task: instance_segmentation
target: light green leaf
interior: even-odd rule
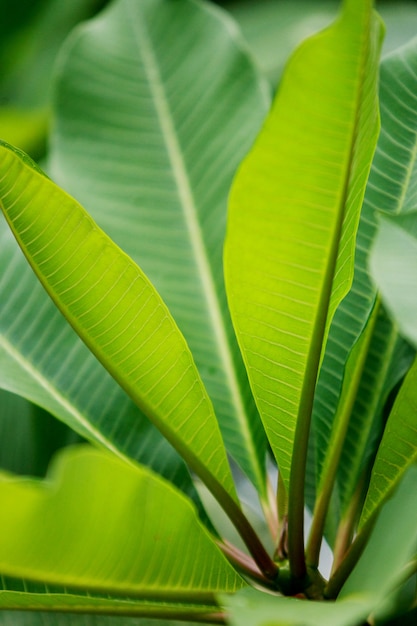
[[[304,43],[290,60],[274,108],[253,150],[240,169],[231,193],[226,249],[226,282],[232,315],[258,407],[285,483],[289,485],[294,446],[304,448],[323,339],[336,307],[348,290],[352,279],[355,238],[365,183],[378,131],[378,117],[376,103],[376,69],[381,36],[380,23],[372,12],[371,2],[346,2],[342,16],[333,26]],[[295,460],[298,476],[303,474],[302,451]]]
[[[44,612],[1,611],[0,612],[0,625],[3,626],[183,626],[184,622],[182,621],[136,618],[116,616],[90,615],[76,615],[72,613]],[[196,626],[197,623],[191,622],[187,622],[188,626]]]
[[[339,602],[315,602],[283,597],[272,597],[252,589],[245,589],[234,595],[223,599],[225,606],[230,612],[229,623],[233,626],[361,626],[372,609],[375,597],[370,594],[360,593],[350,596]]]
[[[174,3],[164,0],[119,0],[99,17],[81,28],[71,37],[60,56],[55,91],[55,122],[51,143],[50,170],[56,182],[77,198],[106,232],[141,266],[161,294],[186,338],[214,406],[228,450],[255,484],[265,500],[265,437],[250,390],[229,317],[223,283],[222,254],[228,193],[234,172],[253,141],[269,105],[268,88],[258,77],[247,55],[235,26],[228,16],[208,4],[191,0],[178,0]]]
[[[48,179],[32,167],[15,151],[4,145],[0,149],[0,201],[6,217],[21,247],[43,285],[56,304],[86,344],[130,396],[212,490],[227,493],[235,499],[235,490],[225,451],[211,403],[199,376],[187,345],[161,298],[138,266],[101,231],[83,208]]]
[[[394,590],[403,581],[406,566],[414,555],[417,543],[417,500],[415,496],[417,483],[417,467],[412,467],[402,479],[393,496],[384,506],[377,520],[370,539],[358,563],[340,593],[340,599],[347,598],[356,593],[366,593],[378,595],[378,608],[385,601],[388,594]]]
[[[121,599],[106,597],[101,598],[90,594],[82,595],[54,592],[36,593],[24,591],[0,591],[0,625],[4,611],[12,610],[16,611],[21,610],[38,613],[42,611],[59,611],[63,613],[69,613],[76,622],[77,615],[83,625],[86,615],[99,616],[117,616],[119,619],[137,617],[159,618],[168,621],[173,619],[189,621],[191,619],[206,621],[213,615],[218,613],[218,607],[214,602],[210,605],[198,604],[187,604],[138,600]]]
[[[417,429],[416,425],[417,403],[417,360],[415,360],[402,385],[388,419],[372,471],[370,483],[359,526],[361,527],[373,517],[388,496],[397,485],[408,468],[417,461]]]
[[[128,397],[116,382],[94,357],[61,315],[36,278],[0,213],[0,292],[2,305],[0,309],[0,387],[26,398],[59,418],[82,436],[111,450],[124,458],[131,458],[151,467],[170,480],[198,502],[197,496],[184,463],[172,447]]]
[[[385,304],[394,319],[398,324],[401,334],[417,348],[417,232],[417,213],[409,213],[404,216],[391,218],[380,216],[378,233],[372,251],[370,262],[370,269],[380,291]]]
[[[170,485],[145,468],[129,466],[109,454],[86,447],[69,448],[57,458],[45,483],[2,475],[0,486],[2,507],[0,517],[0,570],[3,575],[26,578],[33,581],[81,588],[102,593],[125,594],[150,600],[201,602],[211,605],[213,593],[220,591],[234,591],[244,584],[229,564],[199,521],[191,503]]]

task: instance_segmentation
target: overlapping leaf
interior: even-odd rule
[[[388,419],[372,472],[369,488],[360,522],[361,527],[373,516],[398,483],[407,469],[417,461],[417,427],[416,423],[417,405],[417,361],[415,361],[403,383]]]
[[[385,58],[381,66],[380,89],[381,131],[366,191],[357,242],[354,281],[351,291],[341,304],[335,316],[319,381],[315,405],[315,430],[317,439],[318,467],[320,472],[322,459],[327,448],[330,430],[343,380],[345,364],[354,342],[365,324],[376,296],[376,287],[371,281],[368,268],[370,250],[377,231],[377,212],[381,210],[393,214],[406,214],[415,207],[416,179],[415,151],[417,132],[417,117],[415,113],[415,104],[417,89],[417,43],[414,39],[406,46]],[[396,327],[391,325],[382,310],[379,316],[363,378],[351,417],[341,461],[339,483],[343,509],[347,507],[359,479],[369,435],[383,408],[383,402],[392,387],[387,378],[392,363],[398,361],[398,372],[393,374],[392,381],[394,385],[404,373],[404,364],[401,355],[404,351]],[[350,382],[347,376],[344,382],[350,388]],[[390,257],[386,248],[386,264]],[[378,434],[374,433],[374,440],[378,442]]]
[[[232,330],[224,294],[222,256],[227,196],[234,171],[250,146],[266,112],[269,101],[266,85],[259,79],[246,54],[233,23],[217,9],[200,2],[181,0],[174,3],[164,0],[118,0],[101,17],[75,32],[61,54],[56,89],[56,113],[51,145],[50,167],[55,180],[78,199],[113,238],[144,270],[160,292],[186,338],[214,405],[228,449],[265,498],[265,438],[249,388],[246,375]]]
[[[114,596],[107,594],[93,594],[89,591],[84,593],[78,589],[70,592],[67,588],[19,579],[12,579],[2,576],[2,580],[0,592],[0,625],[3,622],[5,611],[28,611],[36,624],[36,614],[41,620],[43,611],[53,612],[50,619],[53,624],[56,610],[68,614],[72,619],[71,624],[85,624],[89,615],[93,620],[95,615],[103,619],[103,616],[117,616],[116,619],[128,618],[128,623],[132,624],[131,617],[149,617],[154,619],[159,618],[169,621],[175,618],[189,621],[193,617],[203,619],[219,610],[215,600],[210,604],[183,602],[171,602],[152,600],[145,600],[132,597]]]
[[[40,482],[3,475],[0,484],[2,507],[0,518],[0,571],[5,575],[104,593],[125,594],[149,600],[201,602],[209,605],[213,603],[213,594],[220,591],[234,591],[244,585],[198,520],[194,509],[188,500],[167,483],[142,467],[133,467],[105,453],[86,447],[66,449],[51,469],[48,481]]]
[[[0,218],[0,290],[2,301],[0,309],[0,383],[2,388],[28,399],[59,418],[84,437],[99,444],[126,458],[132,458],[150,466],[177,485],[196,500],[196,494],[186,467],[178,455],[102,366],[83,343],[61,315],[36,278],[11,233],[1,213]]]
[[[212,490],[220,489],[235,497],[234,485],[223,444],[211,403],[199,376],[187,345],[161,298],[137,265],[112,242],[80,205],[33,167],[23,156],[3,144],[0,148],[0,202],[7,220],[28,260],[51,297],[86,344],[112,375]]]
[[[356,593],[367,593],[379,596],[377,608],[379,609],[389,593],[396,589],[399,584],[403,582],[406,571],[406,567],[415,556],[417,541],[417,500],[415,496],[417,481],[417,467],[411,467],[397,484],[398,488],[391,499],[384,506],[373,530],[372,535],[358,563],[340,593],[340,599],[347,598]]]
[[[303,44],[290,61],[273,111],[253,150],[241,168],[232,190],[226,246],[226,280],[231,311],[257,403],[274,452],[285,481],[288,486],[294,445],[305,440],[322,343],[326,329],[337,305],[350,287],[353,269],[353,249],[364,187],[378,131],[376,100],[376,73],[380,36],[380,23],[372,13],[371,2],[346,2],[343,16],[332,27]]]

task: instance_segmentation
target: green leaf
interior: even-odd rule
[[[183,626],[184,622],[182,621],[136,618],[116,616],[116,617],[97,615],[78,615],[71,613],[45,612],[0,611],[0,625],[3,626]],[[189,626],[196,626],[197,623],[191,622],[187,622]]]
[[[235,181],[231,194],[226,249],[226,283],[232,316],[259,410],[285,482],[289,485],[294,446],[298,451],[294,473],[302,482],[302,449],[306,444],[309,418],[323,341],[335,308],[348,290],[352,280],[355,237],[364,188],[378,131],[378,117],[376,103],[376,70],[381,34],[380,23],[371,10],[371,2],[347,2],[341,18],[333,26],[305,42],[290,60],[274,108],[253,150],[243,164]]]
[[[380,216],[378,233],[372,251],[370,263],[370,269],[380,291],[385,304],[394,319],[398,324],[401,334],[417,348],[417,326],[416,322],[417,306],[417,213],[410,213],[396,218]]]
[[[381,65],[380,85],[381,131],[367,186],[358,233],[355,263],[355,274],[351,291],[341,303],[333,320],[316,394],[314,412],[314,428],[317,441],[317,462],[320,470],[329,441],[331,427],[343,384],[349,386],[349,378],[344,372],[345,365],[353,345],[360,334],[375,300],[376,286],[371,284],[368,266],[371,247],[377,232],[377,212],[381,210],[390,214],[407,213],[414,205],[415,154],[417,130],[417,117],[414,111],[414,94],[417,88],[417,40],[385,58]],[[395,364],[397,351],[402,349],[397,328],[393,327],[382,312],[376,326],[363,378],[353,410],[341,459],[338,483],[343,509],[348,507],[364,466],[364,457],[369,435],[377,426],[372,438],[378,440],[381,430],[381,412],[388,393],[393,386],[386,377],[390,375],[390,364]],[[392,380],[395,385],[404,372],[402,362]],[[386,265],[390,250],[386,247],[383,254]],[[367,458],[375,452],[373,443],[368,449]]]
[[[100,616],[117,616],[119,619],[137,617],[159,618],[165,620],[175,619],[188,621],[192,619],[206,621],[213,615],[217,614],[219,610],[215,603],[206,605],[202,604],[186,604],[137,600],[121,599],[106,597],[101,598],[90,594],[82,595],[54,592],[36,593],[24,591],[0,591],[0,625],[3,612],[9,610],[17,611],[22,610],[39,613],[41,611],[58,611],[70,614],[74,620],[79,619],[84,626],[85,615]]]
[[[408,468],[417,461],[417,431],[415,418],[417,410],[417,360],[415,360],[402,385],[388,419],[372,471],[370,483],[359,526],[361,528],[374,516],[382,504],[397,485]]]
[[[410,367],[414,358],[414,352],[408,344],[399,336],[397,327],[388,316],[384,308],[379,305],[378,316],[356,400],[352,412],[349,426],[344,445],[338,472],[338,482],[342,516],[346,513],[355,492],[364,477],[369,478],[369,464],[374,460],[377,449],[381,439],[387,415],[384,417],[387,400],[394,389],[403,378]]]
[[[414,555],[417,543],[417,500],[415,496],[417,483],[417,467],[411,467],[402,480],[392,498],[385,504],[378,518],[370,539],[358,563],[340,593],[340,598],[347,598],[353,594],[360,593],[377,594],[379,607],[388,595],[403,581],[406,566]]]
[[[176,452],[128,397],[116,382],[99,363],[60,314],[36,278],[0,213],[0,292],[2,304],[0,308],[0,384],[2,388],[21,396],[42,407],[66,423],[82,436],[111,450],[122,457],[137,460],[151,467],[178,486],[198,503],[198,498],[185,465]]]
[[[361,626],[374,606],[374,595],[359,593],[348,597],[342,601],[333,603],[327,602],[315,602],[283,597],[272,597],[252,589],[245,589],[232,596],[222,598],[226,607],[230,612],[229,623],[234,626]]]
[[[258,77],[245,51],[235,26],[224,13],[202,2],[180,0],[174,3],[163,0],[120,0],[73,35],[61,53],[55,89],[55,121],[51,144],[50,169],[56,182],[80,201],[104,230],[140,265],[163,297],[189,345],[214,406],[227,448],[255,484],[265,500],[265,436],[248,386],[246,374],[233,333],[224,293],[222,257],[227,197],[234,172],[255,137],[269,104],[266,86]]]
[[[75,447],[62,452],[51,468],[47,481],[39,482],[2,475],[0,484],[2,507],[0,518],[0,570],[3,575],[26,578],[43,583],[76,587],[103,593],[124,594],[149,600],[180,601],[212,603],[213,593],[220,591],[234,591],[244,584],[229,564],[199,521],[191,503],[170,485],[143,467],[133,467],[106,453],[87,447]]]
[[[138,266],[102,232],[81,206],[53,183],[21,159],[18,153],[4,145],[0,149],[0,201],[7,220],[28,260],[52,299],[86,344],[130,396],[213,491],[219,490],[235,499],[235,490],[225,451],[211,403],[199,376],[187,345],[161,298]]]

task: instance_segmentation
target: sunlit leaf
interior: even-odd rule
[[[235,498],[234,484],[212,406],[199,376],[187,345],[161,298],[138,266],[112,242],[78,203],[30,165],[20,153],[4,145],[0,149],[0,202],[6,217],[21,247],[44,287],[70,323],[92,351],[130,396],[210,487],[223,489]],[[101,436],[93,425],[83,424],[84,428],[94,430],[98,440]]]
[[[241,167],[232,189],[226,245],[226,282],[232,315],[256,400],[273,450],[285,482],[289,483],[294,445],[300,446],[305,441],[323,339],[336,307],[348,290],[352,281],[355,238],[364,187],[378,131],[378,117],[376,105],[376,69],[381,35],[379,22],[372,12],[371,2],[346,2],[342,16],[333,26],[304,43],[290,60],[273,111],[253,149]],[[298,456],[296,460],[298,475],[303,473]]]
[[[50,169],[56,182],[80,201],[104,230],[141,266],[162,296],[187,340],[214,406],[228,450],[255,484],[265,500],[265,437],[249,388],[245,371],[233,333],[224,294],[222,259],[227,197],[234,172],[253,141],[269,105],[267,88],[253,68],[235,26],[228,16],[208,4],[186,0],[178,0],[174,3],[163,0],[120,0],[73,35],[61,53],[55,90],[55,123],[51,140]]]
[[[229,564],[199,521],[191,503],[170,485],[143,467],[133,467],[105,453],[86,447],[68,449],[59,456],[50,470],[47,481],[41,482],[2,475],[0,485],[2,507],[0,517],[0,572],[4,575],[99,592],[131,595],[149,600],[201,602],[211,605],[214,593],[220,591],[234,591],[244,584]],[[81,601],[88,604],[89,598]]]

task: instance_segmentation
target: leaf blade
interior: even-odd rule
[[[114,4],[103,15],[75,33],[61,54],[56,83],[56,121],[51,143],[50,167],[57,182],[79,200],[97,221],[144,270],[160,292],[186,338],[213,403],[228,450],[254,483],[265,501],[265,465],[266,441],[248,385],[245,371],[233,333],[225,299],[222,268],[222,247],[224,234],[226,200],[232,175],[256,133],[269,103],[266,85],[258,77],[248,58],[234,24],[223,13],[204,3],[181,0],[174,4],[159,0],[134,3],[124,0]],[[114,174],[109,182],[109,167]]]
[[[68,449],[57,458],[46,482],[38,482],[1,475],[2,501],[9,504],[4,508],[0,521],[3,531],[0,568],[3,574],[39,582],[94,590],[101,593],[125,594],[144,599],[199,602],[206,600],[210,606],[214,591],[238,589],[243,583],[200,523],[190,502],[167,483],[144,468],[130,466],[105,453],[84,446]],[[165,558],[169,560],[172,569],[159,567]],[[167,515],[160,515],[162,505]],[[108,507],[109,498],[115,506]]]
[[[14,151],[2,145],[1,150],[2,179],[0,184],[3,211],[26,256],[51,297],[93,352],[139,406],[171,442],[207,480],[206,465],[212,468],[215,479],[235,499],[235,492],[222,441],[210,403],[184,340],[159,296],[141,271],[95,224],[83,208],[47,179],[22,161]],[[211,445],[202,439],[201,424],[209,429]],[[187,443],[187,439],[197,446],[193,451]],[[166,420],[167,413],[172,419],[169,425]],[[146,371],[137,371],[146,363]],[[190,427],[194,415],[196,426]]]
[[[261,414],[286,484],[290,481],[292,451],[301,412],[309,409],[299,404],[311,402],[322,341],[336,306],[350,286],[355,225],[358,221],[361,193],[377,131],[375,69],[371,69],[367,79],[372,95],[362,108],[363,74],[370,46],[372,56],[377,54],[380,36],[378,23],[371,15],[370,5],[346,2],[346,12],[341,20],[305,44],[292,59],[294,77],[289,74],[282,80],[281,95],[275,106],[275,118],[270,118],[252,154],[244,164],[232,190],[226,246],[226,283],[232,315]],[[328,58],[336,59],[338,49],[342,65],[347,45],[351,56],[343,71],[334,63],[332,81],[327,82]],[[353,94],[346,83],[340,83],[340,120],[332,107],[337,99],[333,91],[341,75],[355,83]],[[362,147],[356,161],[352,155],[357,125],[361,130]],[[260,373],[265,365],[262,360],[274,365],[275,372],[270,381]],[[273,156],[273,144],[269,137],[280,137],[281,154]],[[251,202],[244,197],[257,201],[256,223],[252,215]],[[303,75],[303,62],[308,56],[308,76]],[[280,173],[280,182],[270,183],[276,171]],[[349,206],[345,224],[342,230],[345,203]],[[242,256],[237,253],[243,240],[246,247]],[[300,167],[300,148],[307,164]],[[331,84],[331,96],[323,97]],[[316,82],[317,76],[323,77],[320,86]],[[315,127],[310,128],[310,117],[314,119]],[[338,256],[339,235],[341,239],[341,252]],[[264,213],[260,221],[260,202]],[[341,44],[343,36],[351,41]],[[331,297],[332,280],[336,277]]]

